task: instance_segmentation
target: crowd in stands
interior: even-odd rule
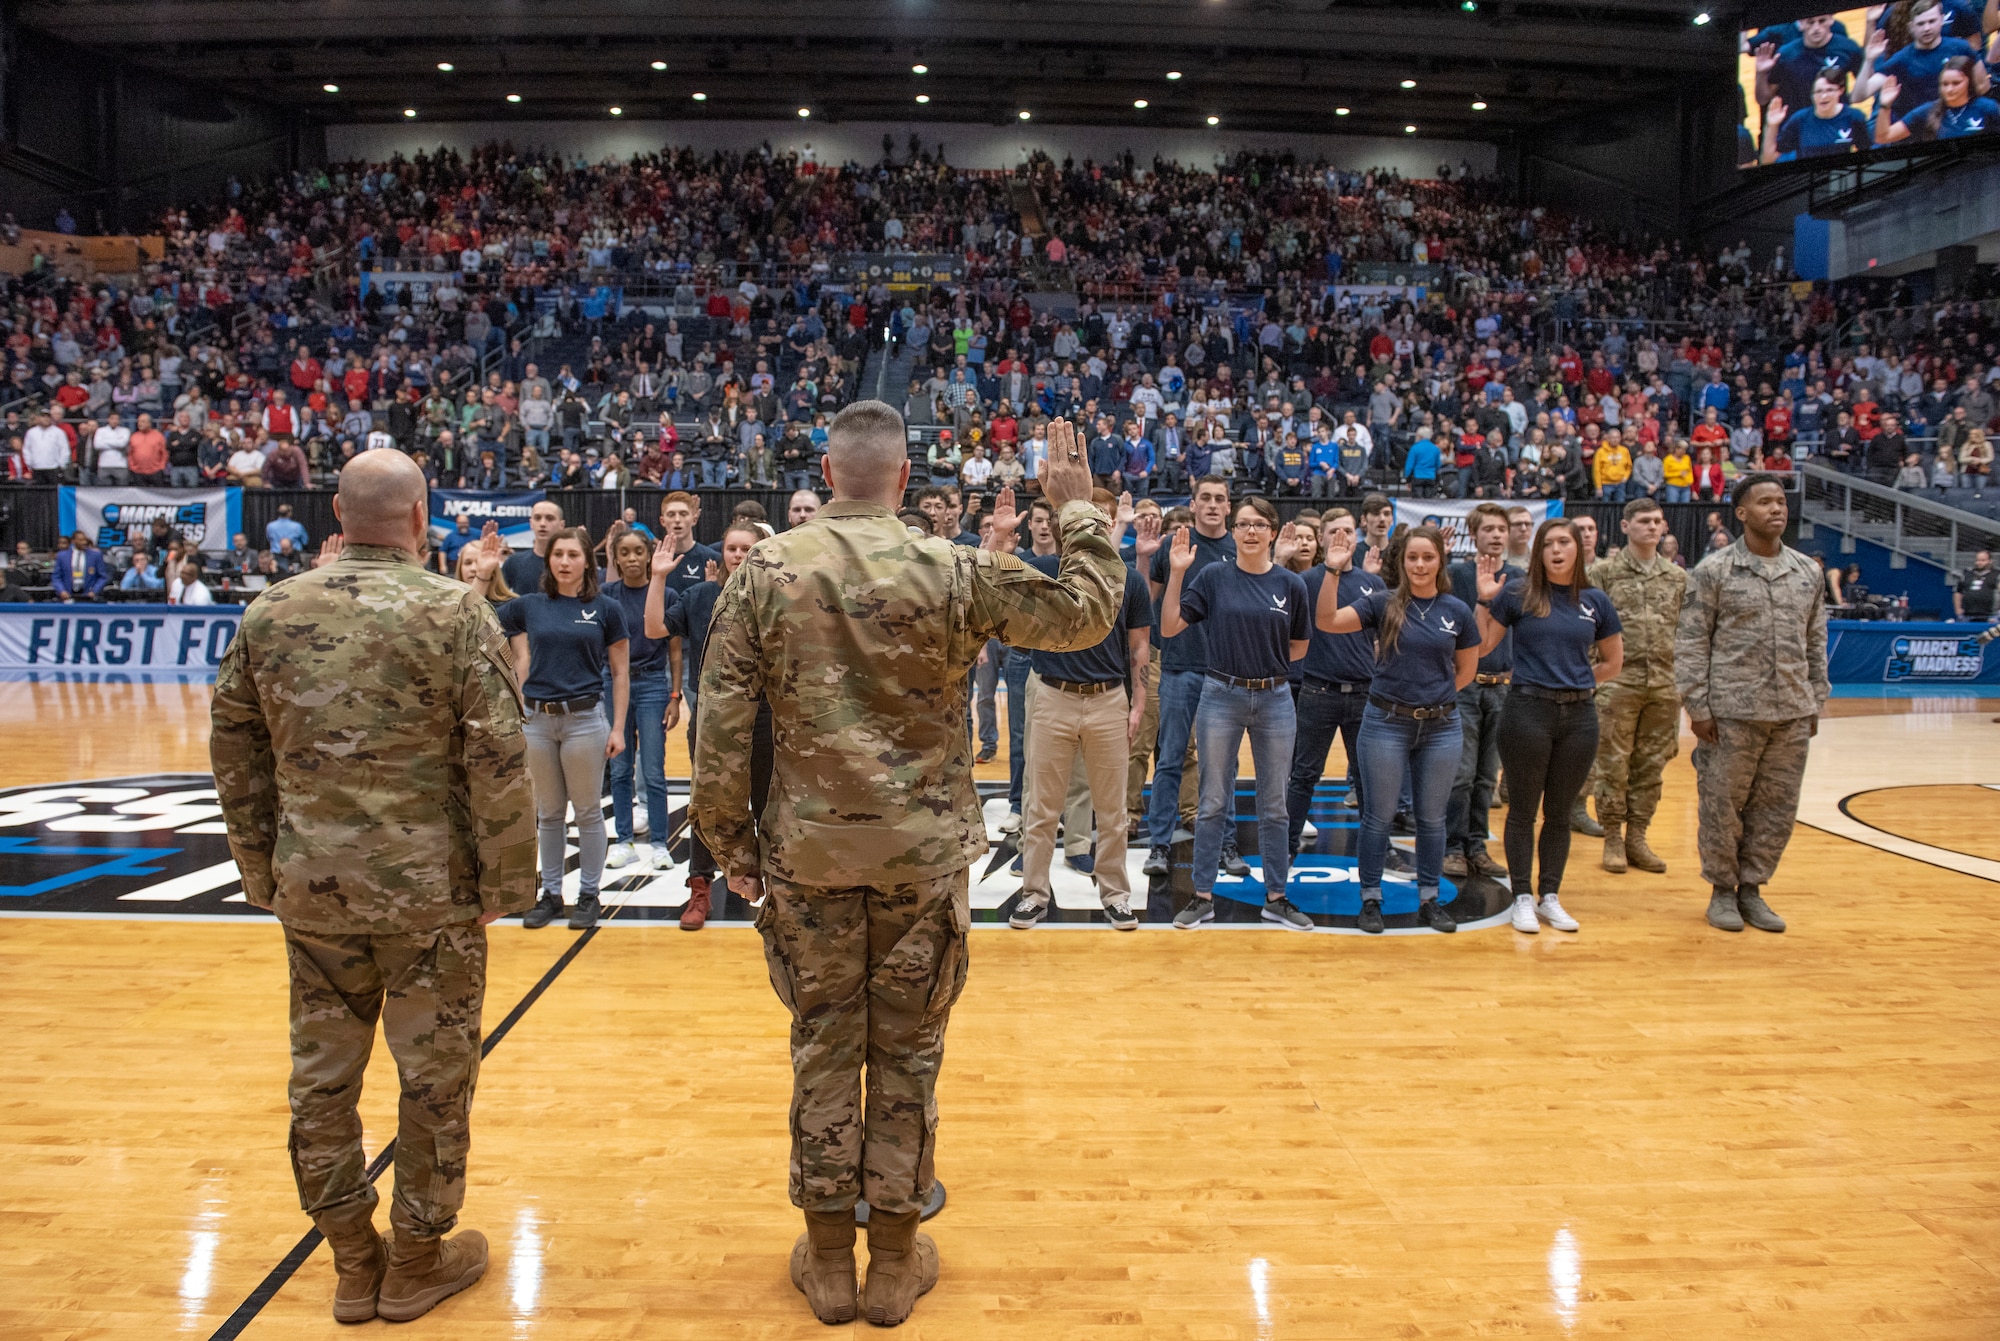
[[[1746,246],[1711,260],[1677,245],[1620,241],[1581,220],[1515,204],[1462,168],[1422,181],[1246,155],[1211,172],[1173,164],[1030,162],[1015,174],[961,171],[915,142],[875,167],[821,165],[799,155],[670,152],[596,166],[498,146],[297,173],[245,186],[164,219],[165,254],[134,279],[81,282],[35,271],[0,288],[4,473],[13,482],[317,488],[357,451],[388,445],[413,453],[435,485],[466,488],[811,487],[831,413],[878,391],[904,411],[927,477],[981,493],[1010,483],[1034,492],[1051,418],[1087,425],[1093,470],[1109,489],[1176,493],[1211,472],[1245,492],[1355,498],[1367,488],[1462,497],[1717,500],[1741,474],[1818,458],[1898,488],[1977,487],[1990,472],[1996,413],[1995,307],[1973,299],[1853,316],[1883,298],[1882,285],[1837,292],[1754,273]],[[955,278],[926,292],[847,283],[841,256],[887,251],[950,253]]]

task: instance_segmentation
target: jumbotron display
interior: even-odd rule
[[[1999,54],[2000,11],[1983,0],[1903,0],[1895,4],[1815,14],[1741,33],[1739,75],[1745,113],[1739,129],[1739,166],[1749,167],[1894,149],[2000,134],[2000,101],[1996,101],[1988,66]]]

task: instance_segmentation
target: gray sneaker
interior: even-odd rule
[[[1732,891],[1717,889],[1712,892],[1711,900],[1705,918],[1712,927],[1730,932],[1739,932],[1744,929],[1744,920],[1739,909],[1737,895]]]
[[[1014,929],[1031,929],[1047,919],[1051,906],[1050,896],[1046,894],[1031,894],[1023,892],[1009,920],[1009,925]]]
[[[1251,869],[1239,854],[1237,841],[1233,835],[1226,838],[1222,847],[1219,860],[1219,867],[1222,872],[1234,878],[1247,878]]]
[[[1766,932],[1781,933],[1786,930],[1786,923],[1770,908],[1755,885],[1740,885],[1737,894],[1737,902],[1742,921],[1755,928]]]
[[[1268,900],[1261,913],[1262,919],[1295,931],[1313,931],[1317,929],[1311,918],[1284,896]]]
[[[1214,920],[1215,914],[1213,897],[1194,896],[1178,911],[1173,920],[1173,925],[1178,929],[1194,929],[1202,923]]]
[[[1137,929],[1139,920],[1132,910],[1128,899],[1118,898],[1104,905],[1104,915],[1107,921],[1115,930],[1126,931]]]

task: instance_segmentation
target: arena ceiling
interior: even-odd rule
[[[1563,115],[1728,77],[1735,47],[1727,16],[1696,26],[1700,0],[1596,0],[1575,4],[1479,0],[757,0],[701,5],[572,0],[44,0],[16,10],[19,24],[219,89],[310,109],[330,122],[423,120],[529,120],[602,118],[729,119],[795,117],[803,106],[822,119],[1005,123],[1028,113],[1056,123],[1197,127],[1209,122],[1240,130],[1395,134],[1414,124],[1425,134],[1492,139]]]

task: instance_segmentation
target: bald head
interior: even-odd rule
[[[334,506],[347,540],[352,543],[382,545],[419,552],[427,525],[426,479],[420,468],[404,453],[394,448],[379,448],[359,453],[341,469]]]
[[[906,430],[901,414],[881,401],[867,400],[853,403],[841,411],[829,425],[824,475],[836,498],[881,502],[893,508],[900,504],[907,484],[909,465]]]

